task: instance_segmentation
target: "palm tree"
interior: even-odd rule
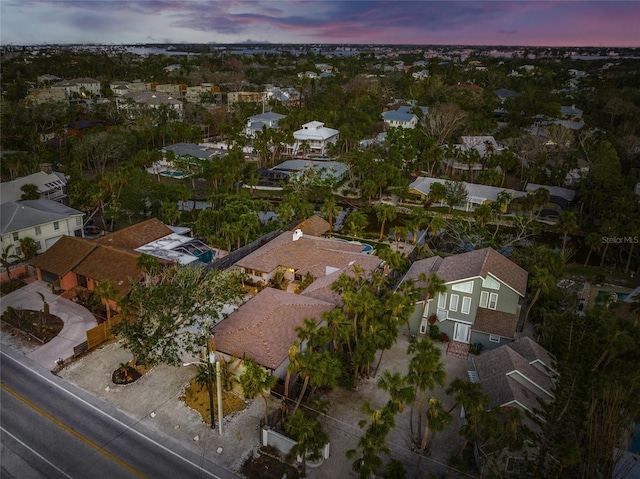
[[[529,285],[535,292],[525,312],[522,329],[524,329],[525,324],[534,305],[542,293],[547,293],[554,287],[556,280],[549,270],[546,268],[538,266],[534,266],[533,269],[532,274],[529,279]]]
[[[240,378],[240,383],[245,397],[252,399],[260,395],[264,401],[265,409],[265,423],[268,424],[268,403],[264,391],[272,389],[275,385],[277,381],[277,377],[272,374],[259,365],[252,359],[245,359],[244,363],[245,367],[244,371]]]
[[[446,372],[443,364],[440,360],[441,351],[427,336],[419,340],[411,342],[408,347],[407,353],[412,355],[408,368],[408,380],[416,389],[418,393],[418,431],[422,430],[422,420],[425,394],[427,390],[433,390],[436,385],[444,386],[446,379]],[[413,416],[412,414],[410,420],[412,436],[413,434]]]
[[[431,234],[431,238],[435,241],[438,236],[438,232],[442,230],[445,227],[446,223],[444,219],[441,215],[436,214],[432,219],[429,225],[430,232]]]
[[[489,395],[482,393],[482,389],[481,384],[463,380],[459,378],[455,378],[447,388],[446,393],[454,396],[455,402],[448,412],[452,412],[458,405],[462,405],[465,413],[466,423],[461,426],[460,430],[460,434],[464,437],[464,441],[458,454],[462,454],[468,443],[476,440],[478,436],[480,420],[483,413],[489,400]]]
[[[378,470],[384,465],[381,454],[389,454],[390,451],[386,444],[386,438],[391,429],[395,426],[394,414],[386,407],[379,410],[372,408],[368,401],[364,402],[362,410],[369,415],[370,423],[367,429],[357,442],[357,449],[352,449],[345,452],[348,458],[354,458],[358,449],[362,450],[360,456],[352,464],[352,470],[357,473],[361,479],[369,479]],[[367,421],[363,420],[358,423],[363,428]]]
[[[29,260],[35,257],[37,253],[37,248],[34,238],[26,237],[19,240],[20,245],[20,249],[25,260]]]
[[[94,289],[95,293],[101,298],[104,303],[106,307],[106,312],[107,322],[109,322],[111,318],[111,310],[109,302],[110,299],[115,299],[119,292],[118,286],[115,282],[110,280],[105,280],[107,281],[102,281],[97,284]]]
[[[335,197],[329,196],[325,201],[321,208],[321,212],[325,215],[326,218],[329,223],[329,231],[333,231],[333,223],[336,217],[338,216],[342,209],[336,204]]]
[[[422,315],[423,318],[427,316],[427,313],[429,305],[429,300],[435,298],[437,294],[445,293],[447,290],[446,283],[435,273],[431,273],[427,279],[423,272],[420,276],[420,281],[427,283],[426,294],[424,301],[424,307]]]
[[[563,234],[562,251],[562,257],[566,260],[565,252],[566,248],[567,236],[571,233],[575,232],[578,228],[578,224],[576,215],[572,211],[564,210],[559,213],[558,220],[555,226],[557,230]]]
[[[380,203],[375,209],[377,218],[381,225],[381,227],[379,239],[383,239],[384,235],[384,226],[387,221],[392,221],[396,218],[397,214],[397,210],[395,206],[388,204]]]
[[[479,226],[482,228],[488,224],[492,220],[493,216],[493,210],[489,205],[483,204],[477,207],[474,212],[474,217]]]
[[[403,412],[404,405],[414,401],[416,392],[412,385],[409,382],[407,377],[402,375],[400,372],[392,372],[388,370],[384,370],[381,378],[378,378],[377,387],[382,390],[389,393],[390,397],[386,407],[395,414]]]
[[[11,276],[10,267],[14,261],[18,260],[19,256],[14,253],[11,253],[11,250],[16,248],[12,243],[2,249],[2,253],[0,255],[0,261],[2,265],[6,270],[9,281],[12,279]]]
[[[434,397],[430,397],[428,401],[427,418],[425,422],[425,428],[421,442],[416,472],[416,476],[419,473],[422,455],[425,450],[429,452],[434,440],[435,434],[445,429],[445,427],[453,422],[453,416],[445,409],[442,401],[438,398]],[[432,432],[430,440],[429,437],[429,432]]]
[[[321,425],[317,418],[311,417],[302,410],[298,410],[290,416],[285,425],[286,430],[297,443],[291,449],[289,454],[301,457],[302,463],[301,477],[306,477],[306,463],[307,459],[314,460],[319,460],[322,456],[323,449],[328,441],[328,435],[322,430]]]

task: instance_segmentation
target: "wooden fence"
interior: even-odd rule
[[[111,332],[111,327],[121,321],[121,315],[116,315],[109,320],[97,325],[97,326],[86,331],[87,343],[87,349],[90,350],[115,337]]]

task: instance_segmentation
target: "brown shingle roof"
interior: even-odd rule
[[[111,281],[115,282],[118,288],[120,295],[126,295],[131,289],[132,282],[139,282],[142,277],[141,271],[137,268],[136,263],[139,254],[105,246],[99,246],[74,268],[74,272],[97,281]]]
[[[513,339],[515,336],[518,317],[517,315],[479,307],[476,313],[475,320],[471,329],[489,334],[498,335],[507,338]]]
[[[214,338],[217,350],[240,358],[245,354],[267,368],[274,370],[286,360],[289,347],[297,341],[296,327],[303,325],[305,318],[311,318],[320,324],[322,313],[333,309],[334,305],[328,302],[267,287],[214,327]]]
[[[121,248],[129,250],[134,250],[146,244],[150,243],[173,233],[172,230],[156,218],[152,218],[143,222],[133,225],[95,240],[97,243]]]
[[[490,351],[484,352],[474,360],[483,391],[491,396],[489,408],[499,406],[516,401],[531,410],[541,408],[537,398],[548,399],[545,395],[536,393],[521,384],[508,374],[517,371],[523,376],[549,393],[552,393],[553,384],[549,376],[529,364],[527,360],[512,348],[510,343]]]
[[[373,255],[362,253],[363,245],[333,239],[304,235],[294,242],[294,232],[287,231],[283,233],[262,247],[237,262],[236,266],[268,273],[272,272],[279,266],[294,269],[298,274],[305,275],[309,271],[316,279],[324,276],[335,269],[344,269],[354,262],[360,266],[368,273],[377,267],[380,263],[380,259]],[[328,267],[333,269],[328,271]]]
[[[325,220],[317,215],[314,215],[301,222],[295,229],[300,229],[304,234],[309,235],[316,236],[320,236],[329,231],[330,227],[329,223]]]
[[[415,262],[407,273],[407,277],[417,280],[419,274],[424,272],[428,276],[431,272],[435,272],[446,283],[458,281],[474,277],[486,278],[487,274],[494,276],[523,296],[525,295],[528,275],[526,271],[490,247],[465,253],[449,256],[440,261],[435,257]],[[427,285],[417,285],[423,287]]]
[[[53,273],[61,277],[70,271],[98,245],[83,238],[68,236],[62,237],[46,251],[39,256],[31,260],[30,264],[41,270]]]

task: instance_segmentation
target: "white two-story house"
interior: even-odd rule
[[[298,130],[294,132],[295,143],[293,146],[293,154],[297,153],[301,148],[302,143],[305,142],[313,153],[325,154],[329,146],[337,143],[339,134],[338,130],[326,127],[323,122],[313,121],[302,125],[302,129]]]
[[[0,206],[0,237],[3,250],[9,245],[13,245],[18,256],[22,254],[20,247],[20,240],[29,237],[35,241],[38,254],[44,252],[64,235],[75,236],[83,236],[83,219],[84,213],[54,201],[43,199],[37,200],[13,201],[4,202]]]
[[[412,279],[418,287],[427,289],[428,284],[424,280],[434,273],[445,282],[446,291],[417,303],[415,311],[410,320],[411,334],[426,335],[430,324],[437,324],[441,333],[446,333],[452,341],[466,344],[481,343],[485,349],[492,349],[515,340],[517,323],[524,306],[528,275],[526,271],[490,247],[444,258],[434,257],[417,261],[413,264],[405,276],[404,280]]]

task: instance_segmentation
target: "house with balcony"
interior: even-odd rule
[[[306,149],[314,153],[325,155],[330,145],[335,145],[339,137],[339,130],[326,127],[324,123],[319,121],[312,121],[302,125],[302,129],[298,130],[293,133],[295,140],[291,153],[296,154],[304,149],[302,145],[306,145]]]
[[[20,201],[22,198],[24,185],[35,185],[40,198],[59,202],[63,202],[67,200],[66,187],[66,176],[62,173],[53,171],[50,164],[41,164],[41,171],[10,181],[1,183],[0,188],[0,203],[11,201]]]
[[[481,343],[485,349],[490,350],[511,342],[516,338],[516,327],[524,306],[528,275],[526,271],[493,249],[485,248],[442,258],[437,256],[417,261],[412,264],[403,281],[410,279],[420,288],[428,288],[428,277],[434,272],[445,283],[446,291],[438,294],[432,298],[424,298],[416,304],[416,309],[411,318],[410,323],[412,335],[426,335],[430,326],[437,325],[441,333],[445,333],[451,339],[449,347],[461,351],[465,358],[468,354],[469,344]]]
[[[279,121],[287,116],[273,112],[266,112],[248,117],[245,129],[245,133],[248,137],[255,138],[257,133],[261,131],[265,128],[272,129],[279,129]]]
[[[16,255],[21,256],[20,239],[31,238],[35,242],[37,253],[44,253],[64,236],[83,236],[83,221],[84,213],[52,200],[40,199],[36,200],[10,201],[0,203],[0,237],[3,250],[12,244]]]

